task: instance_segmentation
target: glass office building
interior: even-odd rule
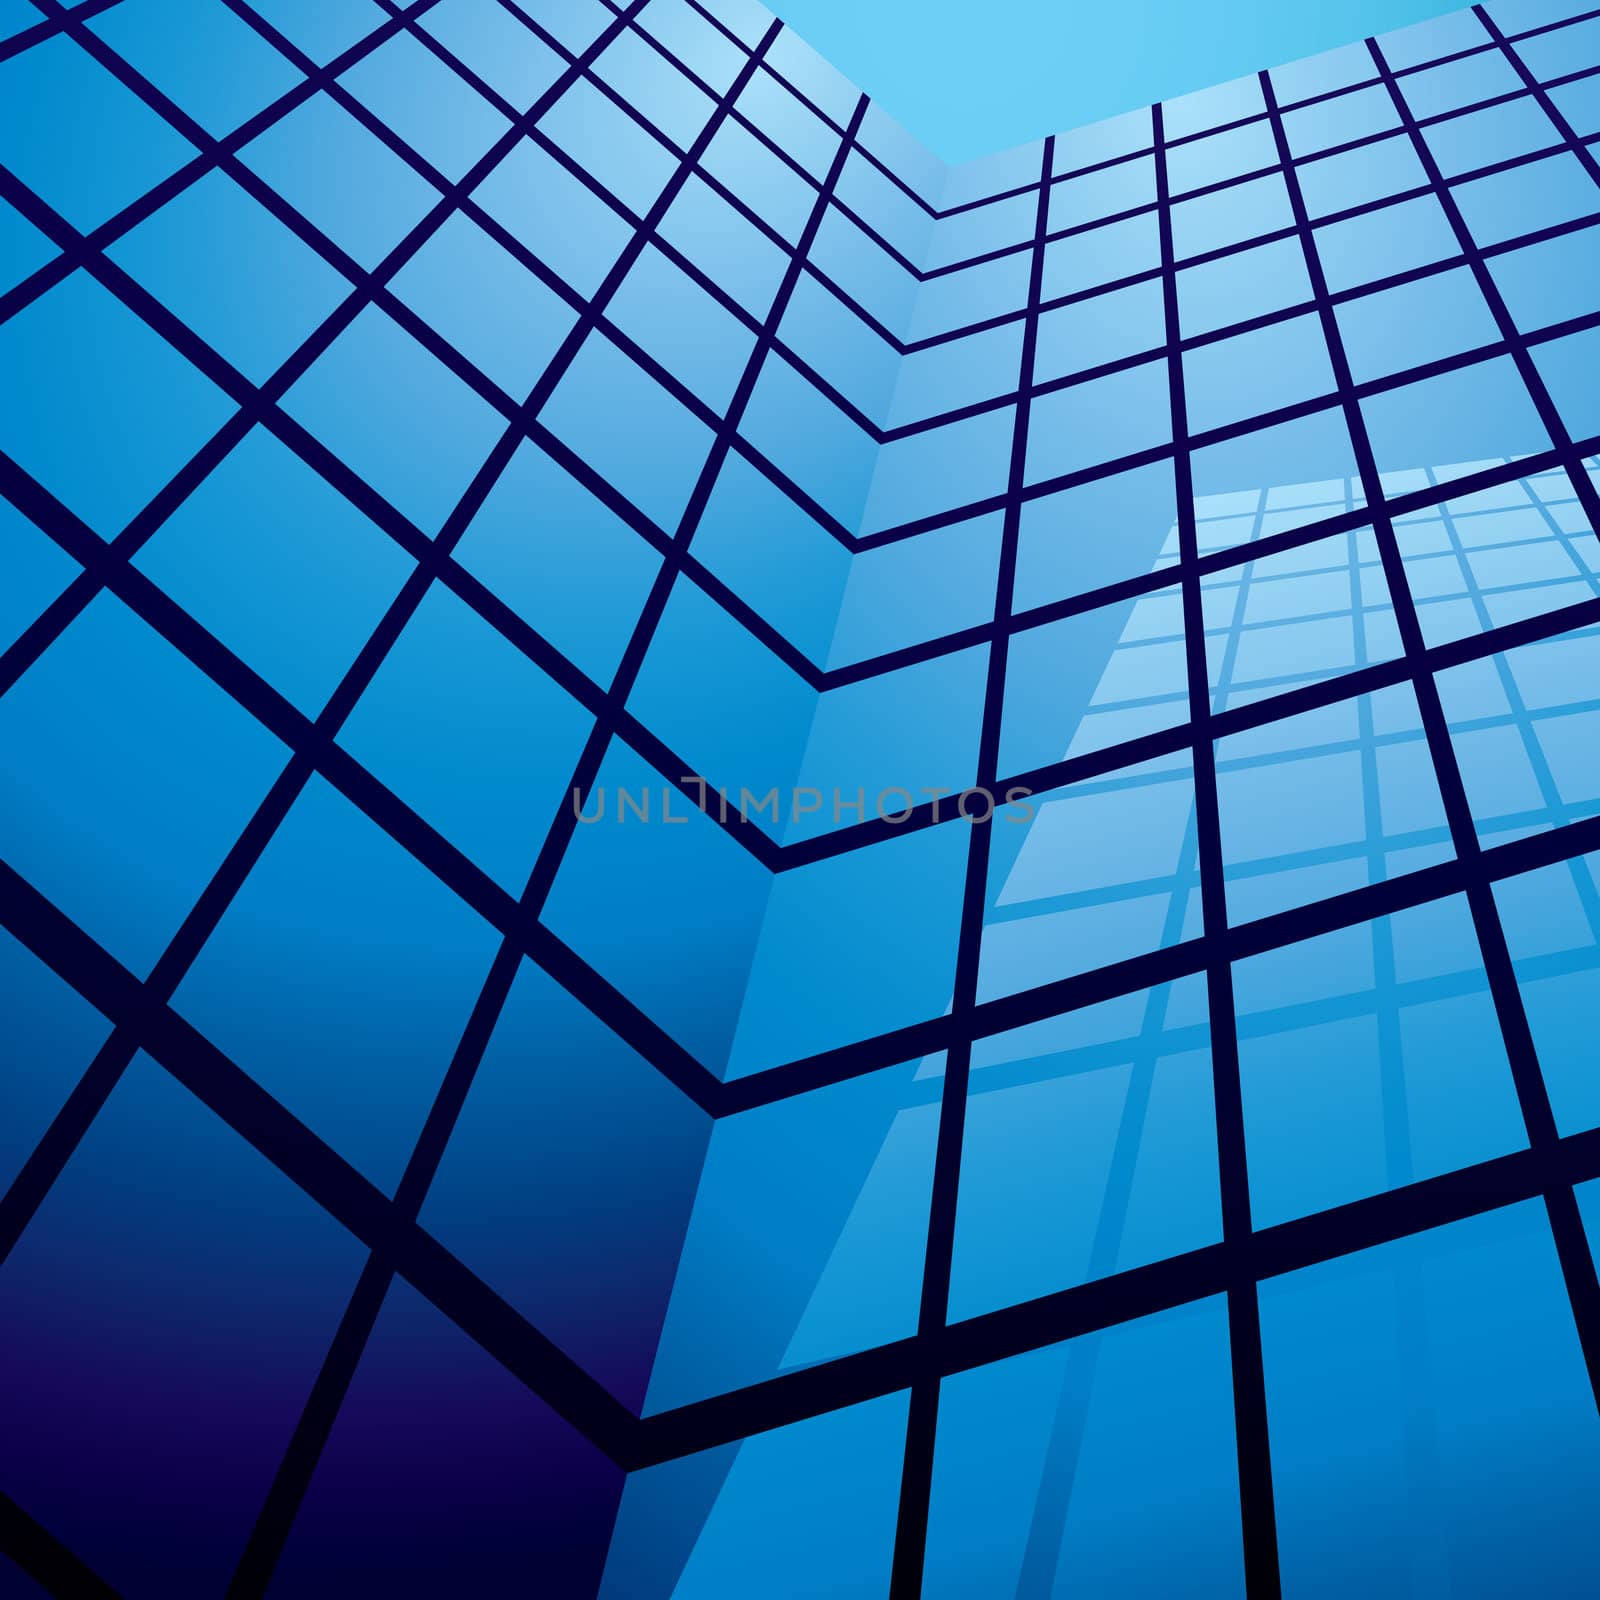
[[[0,961],[8,1043],[0,1133],[0,1529],[9,1595],[763,1597],[1592,1595],[1600,1488],[1600,1052],[1600,17],[1573,0],[1503,0],[948,170],[752,0],[0,0]]]

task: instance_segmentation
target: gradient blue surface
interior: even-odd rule
[[[978,7],[961,0],[781,0],[778,15],[942,159],[954,163],[989,155],[1064,126],[1079,127],[1254,72],[1265,62],[1296,62],[1355,40],[1439,16],[1450,8],[1439,0],[1229,0],[1224,9],[1178,0],[1125,0],[1112,6],[1079,0],[995,0]]]
[[[1228,66],[1160,30],[1174,70],[1239,77],[1091,123],[1057,52],[990,17],[1020,118],[1031,72],[1055,72],[1043,138],[950,167],[753,0],[93,0],[0,5],[0,1480],[0,1591],[151,1600],[356,1595],[722,1600],[1591,1597],[1600,1483],[1600,1069],[1600,382],[1600,29],[1568,0],[1504,0],[1352,45],[1347,32],[1403,18],[1311,6],[1207,33]],[[1140,8],[1051,17],[1076,31],[1072,72],[1121,62],[1111,25],[1152,27]],[[946,133],[992,89],[975,54]],[[1339,49],[1263,72],[1337,24]]]

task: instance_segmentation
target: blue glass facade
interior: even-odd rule
[[[1497,2],[948,170],[752,0],[0,0],[0,958],[9,1046],[0,1134],[0,1538],[17,1592],[154,1596],[546,1594],[571,1597],[1591,1595],[1600,1469],[1600,1068],[1590,1022],[1600,997],[1600,19],[1571,0]]]

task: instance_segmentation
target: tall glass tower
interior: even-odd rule
[[[948,169],[752,0],[0,0],[0,994],[0,1538],[14,1592],[140,1597],[549,1596],[562,1600],[1076,1600],[1080,1597],[1592,1597],[1600,1541],[1600,1049],[1600,17],[1573,0],[1504,0]]]

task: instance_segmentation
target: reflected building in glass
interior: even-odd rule
[[[143,1596],[535,1593],[582,1598],[1591,1595],[1600,1484],[1600,1071],[1591,1022],[1600,994],[1600,21],[1569,0],[1501,0],[954,169],[944,167],[753,0],[87,0],[0,6],[0,647],[0,945],[11,1047],[0,1136],[0,1547],[45,1593]]]

